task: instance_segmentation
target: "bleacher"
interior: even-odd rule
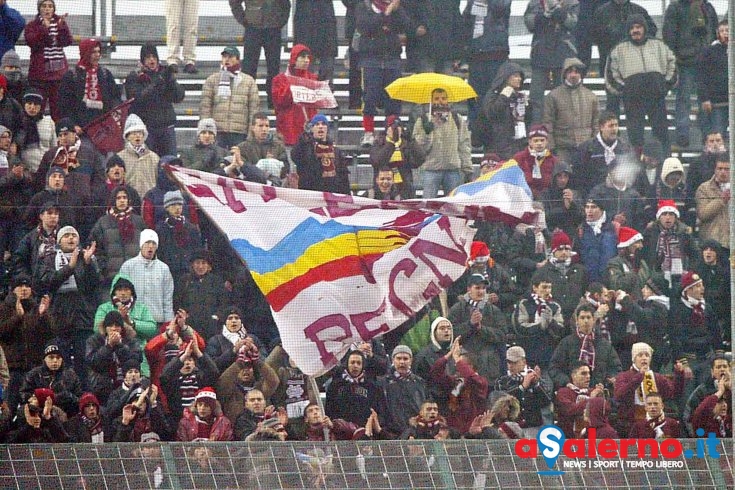
[[[57,13],[69,13],[68,21],[75,37],[102,36],[113,39],[115,48],[103,61],[121,83],[138,62],[140,46],[146,41],[157,44],[161,59],[165,60],[167,54],[164,10],[165,0],[58,0]],[[179,148],[194,144],[202,86],[206,77],[218,70],[221,48],[226,45],[233,44],[241,47],[243,43],[243,28],[233,19],[227,0],[201,0],[199,11],[199,40],[197,51],[199,73],[195,75],[179,74],[179,82],[188,90],[185,100],[175,106],[178,120],[176,131]],[[333,118],[333,134],[338,145],[353,158],[352,180],[354,188],[363,189],[371,185],[372,172],[366,165],[367,156],[359,146],[362,129],[360,111],[348,109],[347,70],[343,67],[349,41],[344,34],[345,7],[340,0],[333,1],[337,18],[339,49],[335,67],[334,92],[340,108],[327,111]],[[530,71],[530,54],[531,38],[522,22],[527,0],[512,2],[510,33],[511,59],[519,63]],[[692,125],[691,146],[683,150],[673,145],[672,152],[683,160],[686,165],[701,152],[701,134],[695,121]],[[604,82],[596,65],[597,52],[594,48],[592,73],[584,82],[599,98],[603,109],[605,99]],[[663,13],[670,0],[640,0],[635,2],[645,7],[660,27],[663,23]],[[281,31],[285,47],[281,55],[282,71],[286,66],[293,33],[291,21]],[[30,20],[36,12],[36,0],[16,0],[12,5]],[[257,79],[260,93],[265,109],[265,61],[261,59]],[[667,100],[670,129],[673,135],[674,94],[670,94]],[[725,14],[728,5],[725,0],[711,1],[720,16]],[[17,51],[26,64],[30,53],[21,38]],[[78,58],[78,48],[73,46],[66,49],[67,58],[75,62]],[[407,120],[412,108],[410,104],[403,104],[403,119]],[[480,149],[473,149],[473,158],[477,164],[481,155]],[[463,113],[466,104],[458,104],[458,110]],[[625,115],[620,123],[625,135]],[[276,118],[272,111],[267,111],[272,120]],[[462,10],[466,2],[462,1],[459,6]]]

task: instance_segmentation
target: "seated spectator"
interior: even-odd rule
[[[551,243],[551,255],[545,265],[538,271],[547,274],[551,282],[555,301],[560,305],[562,315],[567,324],[571,323],[574,311],[588,285],[586,270],[583,264],[576,263],[576,253],[572,252],[572,241],[564,231],[558,230],[553,233]]]
[[[660,439],[677,438],[681,437],[680,422],[672,417],[667,417],[664,411],[664,404],[663,397],[657,393],[651,393],[646,397],[645,406],[646,416],[644,420],[640,420],[634,423],[629,433],[630,439]]]
[[[35,89],[28,89],[22,96],[23,111],[19,133],[14,137],[17,145],[19,154],[24,166],[30,173],[35,174],[39,168],[43,157],[57,143],[55,125],[50,116],[44,116],[45,97]]]
[[[596,431],[596,437],[601,438],[619,439],[620,437],[614,428],[610,424],[607,417],[610,413],[609,404],[604,397],[595,397],[589,399],[587,408],[585,409],[584,418],[586,425],[582,432],[582,438],[587,437],[588,430],[594,428]]]
[[[547,369],[554,350],[566,333],[566,329],[560,305],[552,299],[552,279],[548,273],[540,271],[532,276],[532,292],[517,303],[513,316],[513,324],[518,344],[531,354],[529,362]]]
[[[169,409],[174,420],[179,420],[185,408],[190,406],[194,400],[198,391],[205,386],[211,386],[216,383],[219,373],[212,359],[206,354],[202,352],[195,338],[187,342],[177,356],[168,361],[162,371],[160,381],[167,398]]]
[[[695,411],[692,420],[692,428],[696,437],[702,437],[709,433],[713,433],[720,438],[731,438],[733,433],[732,426],[732,410],[730,401],[732,398],[732,389],[731,376],[729,374],[721,377],[717,382],[717,391],[703,399]]]
[[[401,435],[399,439],[406,440],[442,440],[448,438],[449,434],[449,428],[446,419],[440,415],[438,406],[436,402],[430,399],[423,402],[417,415],[409,419],[408,426]]]
[[[148,228],[155,229],[156,224],[164,219],[167,215],[164,206],[164,201],[166,193],[179,190],[179,186],[175,179],[166,172],[166,166],[183,166],[181,158],[170,155],[164,155],[158,163],[158,170],[156,175],[155,186],[143,195],[142,211],[141,214]],[[186,195],[184,199],[183,213],[190,222],[199,226],[199,221],[196,207],[192,200]]]
[[[140,250],[139,244],[140,234],[146,227],[142,218],[136,213],[131,200],[134,196],[128,191],[129,186],[121,185],[113,189],[109,195],[106,214],[99,218],[91,230],[89,239],[97,244],[95,252],[102,277],[99,289],[101,297],[110,288],[123,263],[137,255]]]
[[[110,288],[109,296],[110,300],[99,305],[94,317],[94,326],[97,327],[103,323],[108,314],[115,311],[121,314],[123,331],[131,333],[126,340],[137,344],[136,350],[140,355],[134,356],[139,363],[143,362],[142,375],[150,376],[149,364],[142,358],[142,351],[145,345],[145,339],[155,335],[157,328],[156,324],[147,307],[139,301],[135,286],[125,274],[117,274],[114,279]]]
[[[655,221],[649,224],[643,234],[643,247],[641,251],[641,255],[652,271],[662,272],[667,280],[674,280],[686,270],[690,270],[696,257],[695,247],[692,241],[692,229],[679,220],[680,214],[674,200],[658,200],[658,208]]]
[[[120,386],[114,389],[106,401],[102,406],[100,411],[102,416],[105,429],[108,433],[111,427],[111,422],[127,403],[131,393],[141,386],[142,380],[140,369],[140,363],[135,359],[128,359],[122,366],[123,380]]]
[[[714,173],[715,161],[718,155],[727,152],[727,147],[722,132],[716,130],[712,130],[708,132],[704,132],[702,153],[694,160],[690,163],[686,178],[686,193],[688,200],[688,207],[686,215],[692,215],[696,219],[696,202],[695,198],[696,192],[700,185],[710,179]],[[686,223],[693,227],[695,223]]]
[[[474,418],[485,411],[489,390],[489,382],[476,369],[472,353],[462,353],[461,336],[457,336],[453,342],[449,353],[439,358],[431,368],[429,376],[430,382],[439,385],[448,396],[446,413],[448,426],[461,434],[467,433]],[[447,364],[450,358],[454,361],[456,374],[448,374],[447,369]]]
[[[129,395],[127,404],[123,407],[121,415],[113,419],[112,426],[113,442],[150,442],[150,433],[161,434],[164,440],[170,440],[173,432],[160,405],[157,400],[158,396],[158,389],[155,385],[151,385],[147,388],[139,387]]]
[[[614,226],[608,219],[604,202],[598,199],[588,199],[584,205],[585,215],[585,221],[578,227],[578,240],[575,247],[578,251],[582,262],[587,269],[589,282],[600,282],[603,278],[609,260],[615,257],[618,240],[617,233]]]
[[[242,158],[247,164],[254,165],[260,169],[274,181],[284,179],[288,170],[288,158],[282,136],[278,133],[271,131],[269,120],[266,113],[257,112],[252,117],[249,127],[248,139],[238,145]]]
[[[20,388],[21,403],[27,403],[36,390],[41,388],[53,390],[54,396],[54,403],[68,415],[71,416],[77,413],[79,400],[82,391],[79,379],[72,368],[64,366],[64,362],[59,348],[56,344],[50,343],[45,347],[43,363],[27,372]]]
[[[10,430],[4,442],[11,444],[18,444],[65,443],[69,441],[69,436],[63,427],[66,417],[62,410],[54,406],[55,396],[53,390],[46,388],[36,390],[23,407],[23,417],[17,417],[14,426]]]
[[[65,425],[65,429],[69,435],[70,442],[77,443],[99,443],[108,442],[111,437],[109,433],[106,433],[100,409],[100,403],[93,393],[87,392],[82,395],[79,402],[79,413],[67,421]],[[106,435],[108,440],[105,440]]]
[[[246,163],[243,159],[238,146],[233,146],[230,151],[230,155],[225,156],[222,163],[219,168],[214,171],[214,173],[236,179],[263,184],[267,184],[266,173],[257,166]]]
[[[411,199],[415,197],[415,191],[413,183],[413,169],[420,167],[425,159],[424,150],[413,137],[411,131],[405,131],[399,118],[393,114],[386,118],[386,128],[384,133],[379,133],[370,149],[369,163],[373,166],[373,175],[376,185],[372,189],[376,194],[376,199],[386,199],[377,195],[379,190],[384,197],[385,191],[380,188],[379,174],[386,174],[386,167],[391,173],[396,190],[395,194],[404,199]]]
[[[10,376],[9,384],[5,388],[5,399],[8,405],[10,413],[14,415],[21,401],[20,390],[25,374],[44,361],[44,347],[53,336],[53,332],[51,327],[53,322],[48,312],[50,301],[48,297],[36,300],[31,287],[31,278],[23,273],[11,279],[10,286],[10,292],[0,304],[0,347],[5,354]]]
[[[102,403],[106,402],[111,392],[122,384],[125,375],[122,370],[123,365],[129,360],[133,360],[139,363],[142,361],[142,348],[137,339],[134,328],[127,322],[119,311],[113,310],[106,313],[102,322],[98,325],[98,332],[87,339],[86,354],[85,359],[88,370],[88,382],[90,389]]]
[[[633,364],[630,369],[617,375],[615,381],[614,397],[618,405],[618,411],[619,433],[624,436],[628,435],[628,429],[636,422],[646,419],[646,402],[649,395],[653,392],[665,399],[674,399],[682,394],[686,380],[692,378],[691,368],[678,361],[674,364],[674,378],[655,373],[650,368],[651,357],[653,353],[651,347],[644,343],[635,343],[632,348]]]
[[[544,425],[543,412],[552,402],[552,397],[541,375],[541,370],[537,365],[533,370],[526,365],[526,354],[523,348],[519,346],[513,346],[507,350],[506,358],[508,370],[506,375],[499,378],[495,384],[495,391],[504,392],[514,397],[519,401],[521,408],[521,417],[519,421],[525,437],[535,437],[540,427]]]
[[[644,258],[641,250],[643,246],[643,237],[636,229],[621,226],[618,233],[617,256],[610,259],[607,264],[605,284],[613,290],[622,290],[638,299],[640,298],[640,290],[649,278],[651,273],[651,268]]]
[[[157,170],[160,157],[146,146],[145,142],[148,136],[148,130],[140,118],[134,114],[129,114],[126,120],[124,130],[125,148],[116,154],[125,162],[127,182],[137,191],[139,195],[143,196],[156,185]]]
[[[266,420],[266,399],[263,393],[257,389],[252,389],[245,394],[244,408],[239,414],[236,419],[234,431],[234,440],[242,441],[255,432],[259,425]],[[274,422],[280,423],[276,417],[270,417],[275,419]]]
[[[505,338],[507,331],[506,318],[499,308],[488,301],[486,287],[488,283],[482,274],[473,274],[469,279],[466,294],[449,310],[448,319],[454,328],[455,339],[461,337],[461,344],[463,349],[474,357],[473,366],[488,383],[494,382],[500,374],[500,365],[505,345]]]
[[[256,336],[249,333],[242,321],[242,314],[238,307],[232,306],[221,311],[219,316],[223,317],[224,324],[219,334],[214,335],[210,337],[205,351],[214,361],[220,373],[224,373],[236,360],[241,348],[248,345],[246,350],[250,350],[255,347],[260,356],[267,357],[268,352],[261,340]]]
[[[233,437],[233,428],[229,419],[222,414],[222,408],[217,399],[216,393],[212,387],[203,387],[197,392],[191,405],[184,409],[182,418],[179,422],[176,438],[179,442],[200,441],[230,441]]]
[[[573,174],[571,165],[564,161],[558,161],[553,168],[550,186],[540,194],[540,199],[544,206],[547,226],[551,230],[560,229],[570,236],[574,236],[577,228],[584,220],[584,208],[579,191],[571,188],[569,184]]]
[[[190,257],[194,251],[199,249],[202,245],[202,238],[198,227],[190,222],[183,214],[184,200],[180,190],[167,192],[164,197],[164,208],[167,214],[164,220],[157,223],[155,230],[159,237],[160,243],[158,254],[159,259],[167,265],[175,282],[189,270]]]
[[[392,351],[392,365],[389,373],[377,380],[383,388],[386,405],[386,411],[382,427],[386,432],[385,437],[397,438],[407,429],[409,419],[420,410],[421,405],[427,397],[427,389],[425,380],[419,377],[411,371],[413,356],[411,349],[405,345],[398,345]]]
[[[213,172],[219,168],[227,153],[224,148],[216,144],[217,131],[217,127],[214,119],[208,118],[201,118],[197,124],[196,137],[196,141],[193,147],[183,149],[180,154],[181,163],[183,167],[209,172]]]
[[[322,114],[317,114],[311,120],[307,129],[303,133],[294,147],[291,156],[298,169],[300,189],[346,194],[350,194],[349,170],[340,149],[336,147],[333,141],[328,136],[328,118]]]
[[[341,419],[337,419],[333,420],[324,415],[320,407],[317,403],[313,402],[307,405],[304,411],[303,417],[303,421],[300,426],[295,428],[295,424],[291,422],[292,417],[288,417],[288,423],[287,427],[289,440],[323,441],[356,440],[365,439],[365,428],[356,426],[354,423],[347,422]],[[372,423],[372,415],[368,422]]]
[[[523,437],[523,430],[517,421],[521,411],[520,403],[514,396],[505,394],[499,397],[493,404],[491,409],[480,415],[475,418],[466,437],[485,439],[519,439]]]
[[[386,166],[379,169],[374,180],[375,185],[368,190],[367,195],[368,198],[380,200],[389,200],[398,201],[403,199],[403,197],[399,192],[399,188],[394,182],[394,173],[390,167]]]
[[[539,200],[542,193],[551,186],[553,170],[557,162],[557,158],[553,155],[548,147],[548,138],[549,134],[546,127],[540,124],[536,124],[530,127],[528,135],[528,146],[523,150],[515,154],[512,159],[517,162],[524,174],[527,183],[532,191],[534,200]]]
[[[325,409],[326,415],[333,419],[341,418],[358,426],[365,426],[372,410],[376,411],[379,415],[384,414],[385,401],[382,390],[373,379],[366,376],[364,371],[365,361],[365,356],[359,349],[351,352],[347,355],[347,367],[337,366],[333,371],[331,382],[326,391],[326,398]]]
[[[135,214],[140,215],[142,203],[141,198],[132,186],[126,184],[125,179],[125,162],[116,154],[110,154],[105,161],[105,174],[106,178],[104,184],[99,186],[93,190],[92,205],[92,212],[94,223],[107,213],[111,197],[118,186],[122,186],[127,192],[129,199],[129,205],[132,207]]]
[[[570,376],[571,382],[559,388],[556,395],[554,407],[557,415],[557,423],[564,433],[566,437],[570,439],[581,438],[581,434],[585,427],[584,413],[587,408],[589,399],[596,397],[605,397],[605,389],[603,383],[598,383],[593,388],[590,384],[591,369],[585,361],[580,360],[572,363]]]
[[[665,159],[662,168],[660,183],[658,184],[659,199],[673,200],[676,208],[682,213],[682,218],[685,223],[693,223],[696,219],[695,213],[688,213],[686,207],[689,197],[686,190],[684,179],[684,168],[682,162],[677,158],[672,158]]]
[[[713,239],[719,242],[723,248],[729,249],[729,228],[730,224],[729,207],[729,201],[731,196],[730,167],[730,155],[726,153],[715,154],[715,163],[712,175],[697,188],[695,196],[696,204],[696,209],[699,225],[699,235],[701,240]]]
[[[707,380],[699,384],[692,392],[687,400],[682,412],[682,420],[686,434],[690,437],[696,436],[692,422],[692,418],[699,405],[709,396],[717,392],[720,386],[720,380],[730,378],[730,365],[729,361],[724,354],[717,354],[712,357],[711,362],[710,375]]]

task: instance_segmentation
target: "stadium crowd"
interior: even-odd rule
[[[381,338],[355,344],[338,367],[314,383],[289,360],[262,294],[217,227],[164,172],[164,165],[177,165],[267,184],[349,194],[349,166],[329,134],[329,118],[293,98],[292,85],[319,78],[309,70],[313,56],[319,59],[321,80],[330,78],[330,43],[316,54],[305,44],[294,45],[286,73],[272,75],[268,101],[260,101],[254,79],[242,71],[238,47],[223,49],[221,69],[205,80],[195,146],[177,149],[174,105],[185,98],[174,63],[161,65],[155,45],[142,46],[139,66],[124,79],[124,94],[134,101],[124,126],[124,149],[102,155],[84,133],[90,122],[122,102],[122,89],[101,62],[100,41],[81,40],[79,64],[69,68],[62,48],[73,42],[64,16],[56,14],[54,0],[40,0],[38,16],[25,27],[31,54],[29,75],[7,75],[19,59],[5,38],[0,79],[0,232],[3,272],[0,311],[0,385],[3,389],[0,440],[7,443],[98,442],[503,438],[533,437],[545,423],[557,423],[569,438],[582,437],[593,427],[600,437],[662,437],[732,436],[729,243],[730,157],[725,151],[726,69],[727,22],[718,22],[706,0],[672,2],[665,13],[663,42],[640,6],[617,0],[585,13],[574,0],[530,2],[524,20],[533,36],[531,96],[524,95],[524,70],[507,60],[509,0],[470,1],[455,25],[464,41],[462,58],[423,48],[437,20],[396,0],[355,3],[353,12],[361,43],[352,60],[365,71],[365,142],[376,174],[372,197],[386,199],[414,198],[413,169],[421,169],[423,196],[433,197],[473,178],[471,144],[485,148],[479,172],[492,172],[510,160],[522,169],[539,213],[533,224],[478,223],[465,274],[444,294],[444,315],[437,299],[413,319]],[[405,40],[412,64],[440,69],[466,61],[481,100],[471,105],[469,123],[451,107],[444,89],[433,90],[431,110],[406,128],[397,101],[386,105],[383,88],[400,74],[399,54]],[[675,85],[697,89],[705,122],[703,154],[686,168],[671,156],[665,121],[665,95]],[[589,61],[572,46],[578,45],[607,42],[608,110],[599,111],[597,97],[582,85]],[[274,28],[246,2],[233,11],[248,29]],[[677,145],[688,145],[689,93],[677,105]],[[594,23],[602,12],[611,18],[603,27],[619,36],[617,45],[595,28],[575,32],[576,23]],[[373,135],[376,107],[387,110],[385,130]],[[625,108],[629,142],[619,137],[619,101]],[[271,130],[263,102],[275,107],[277,133]],[[650,117],[654,139],[644,139],[644,117]],[[314,13],[303,12],[302,22],[318,22]]]

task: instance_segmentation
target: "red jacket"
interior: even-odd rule
[[[483,413],[486,409],[486,402],[489,390],[488,381],[474,370],[468,363],[461,359],[456,364],[456,370],[457,374],[453,376],[446,373],[446,367],[448,360],[445,356],[441,356],[430,369],[429,381],[438,385],[448,393],[453,390],[460,378],[464,379],[464,385],[457,399],[456,409],[450,410],[446,417],[448,425],[462,434],[466,434],[475,417]],[[450,399],[450,408],[452,401]]]
[[[46,72],[45,67],[45,61],[44,48],[51,46],[52,39],[49,35],[48,30],[43,24],[38,15],[37,17],[25,26],[24,35],[27,44],[31,49],[28,77],[31,80],[60,80],[64,74],[68,70],[68,66],[66,58],[63,59],[63,63],[59,69],[52,72]],[[57,45],[62,48],[73,44],[73,38],[69,26],[67,22],[58,23],[58,27]],[[59,16],[54,13],[54,18],[58,22]]]
[[[534,199],[539,199],[542,192],[551,186],[552,180],[553,169],[558,159],[550,153],[542,159],[540,166],[541,172],[541,179],[533,179],[533,169],[535,161],[535,157],[530,154],[530,150],[527,146],[525,149],[515,154],[513,158],[518,164],[523,171],[527,183],[532,191]]]
[[[695,431],[700,428],[704,429],[705,433],[704,438],[711,432],[716,434],[718,438],[732,437],[732,408],[730,402],[732,396],[730,390],[726,390],[723,397],[728,403],[727,415],[721,423],[712,413],[718,401],[717,395],[713,394],[705,398],[696,409],[692,418],[692,426]]]
[[[617,419],[620,421],[628,421],[628,427],[632,427],[632,424],[636,422],[634,419],[635,413],[635,392],[641,384],[643,379],[643,373],[632,368],[627,371],[622,372],[617,375],[615,379],[614,396],[618,403]],[[657,391],[665,400],[669,400],[679,396],[682,392],[686,381],[682,372],[675,371],[674,381],[669,377],[660,374],[654,373]]]
[[[656,435],[655,431],[651,426],[648,420],[640,420],[634,424],[629,433],[628,437],[633,439],[637,438],[646,439],[655,439]],[[662,429],[664,438],[679,438],[681,435],[680,424],[678,420],[666,416]]]
[[[588,404],[589,395],[579,395],[571,389],[565,386],[559,389],[556,395],[555,406],[557,413],[558,425],[562,430],[567,438],[575,438],[579,436],[579,432],[587,425],[583,420],[583,414]],[[575,420],[577,423],[577,431],[575,435]]]
[[[180,442],[189,442],[197,439],[198,429],[198,423],[196,419],[195,407],[193,406],[185,409],[179,423],[176,435],[176,440]],[[233,428],[229,419],[223,415],[220,404],[216,400],[216,408],[214,411],[214,420],[212,424],[209,441],[231,441],[233,438]]]
[[[276,116],[276,129],[282,136],[286,145],[291,146],[296,144],[300,136],[304,131],[306,123],[318,112],[316,108],[294,103],[291,92],[291,76],[317,80],[317,75],[305,70],[296,70],[294,66],[299,54],[310,48],[302,44],[297,44],[292,48],[287,72],[278,75],[273,79],[271,93]]]

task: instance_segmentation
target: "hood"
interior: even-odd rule
[[[115,287],[120,280],[124,280],[128,282],[132,289],[132,295],[133,299],[137,300],[137,297],[134,285],[130,277],[126,274],[118,273],[113,279],[111,284],[109,294],[112,301],[113,293]]]
[[[99,40],[92,38],[88,38],[80,41],[79,46],[80,59],[80,63],[85,66],[89,64],[89,61],[94,48],[99,47],[101,48],[101,43]]]
[[[435,331],[440,321],[449,321],[447,318],[439,316],[431,323],[430,330],[430,340],[432,344],[437,350],[441,350],[441,346],[435,338]],[[450,342],[450,346],[454,339],[453,332]]]
[[[627,37],[630,38],[629,34],[630,30],[634,24],[641,24],[644,28],[644,41],[648,36],[648,25],[644,16],[640,14],[634,14],[629,17],[626,25],[627,33]]]
[[[293,67],[298,57],[302,52],[307,51],[311,54],[311,51],[309,47],[303,44],[297,44],[292,47],[289,62],[289,67]],[[311,55],[310,58],[311,60]]]
[[[552,182],[558,174],[564,172],[568,173],[570,177],[573,175],[572,166],[568,163],[563,161],[559,161],[554,165],[552,173]]]
[[[684,180],[684,168],[682,162],[677,158],[666,158],[663,163],[661,173],[661,181],[665,183],[665,180],[668,175],[674,172],[682,172],[682,183]]]
[[[588,399],[589,421],[589,426],[595,428],[603,426],[608,424],[608,418],[609,408],[604,397],[593,397]]]
[[[495,91],[499,91],[505,84],[506,79],[511,75],[515,73],[520,73],[522,78],[525,80],[525,75],[520,65],[513,62],[509,61],[501,65],[499,68],[495,78],[492,83],[491,90]]]
[[[158,53],[157,48],[154,44],[150,43],[146,43],[141,46],[140,57],[140,61],[142,65],[146,58],[150,55],[154,55],[156,59],[160,59]]]
[[[579,59],[575,57],[566,58],[563,63],[562,69],[562,73],[566,75],[566,71],[573,67],[579,68],[580,72],[585,73],[586,69],[586,65]]]

